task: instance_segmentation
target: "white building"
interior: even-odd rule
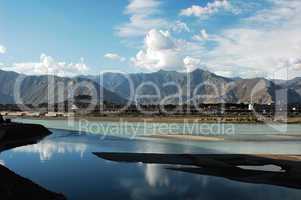
[[[251,104],[248,105],[248,110],[251,111],[255,110],[254,109],[254,106]]]

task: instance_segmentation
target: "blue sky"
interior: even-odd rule
[[[224,76],[235,76],[248,77],[263,76],[273,78],[283,75],[282,69],[288,69],[295,72],[284,76],[298,76],[301,68],[301,38],[297,35],[301,33],[301,2],[297,0],[190,0],[115,0],[111,1],[87,0],[63,0],[59,1],[47,0],[0,0],[0,68],[28,74],[55,74],[63,76],[72,76],[80,74],[95,74],[104,71],[117,70],[125,72],[147,72],[156,71],[161,69],[183,71],[202,68]]]

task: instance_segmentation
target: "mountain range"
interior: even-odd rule
[[[73,97],[76,97],[82,95],[90,95],[89,89],[85,86],[89,86],[95,88],[95,95],[97,101],[106,101],[118,104],[126,103],[126,99],[123,98],[99,85],[95,82],[89,79],[82,78],[78,77],[73,78],[65,77],[52,76],[48,75],[34,76],[28,76],[14,72],[4,71],[0,70],[0,104],[28,104],[37,105],[45,103],[49,103],[51,104],[63,102],[67,100],[74,99]],[[19,98],[22,101],[18,101]]]
[[[97,76],[86,76],[100,85],[124,98],[129,99],[130,97],[130,85],[135,88],[137,93],[146,94],[157,94],[152,84],[153,84],[157,87],[161,97],[159,100],[166,99],[165,103],[179,103],[177,98],[173,98],[165,99],[169,96],[180,93],[181,99],[185,102],[195,101],[201,103],[244,103],[249,102],[261,104],[268,104],[277,102],[282,103],[286,102],[291,103],[301,103],[301,78],[297,78],[287,81],[281,81],[281,83],[263,78],[241,79],[243,78],[226,78],[204,70],[197,69],[189,73],[184,73],[173,71],[168,71],[162,70],[151,73],[142,73],[126,74],[126,75],[119,73],[107,73]],[[143,83],[144,83],[144,87],[139,87]],[[131,84],[129,84],[129,80],[131,80]]]
[[[286,103],[286,93],[288,103],[301,103],[301,78],[297,78],[287,81],[270,80],[263,78],[241,79],[243,78],[226,78],[204,70],[197,69],[189,73],[162,70],[151,73],[135,73],[131,74],[111,73],[107,73],[100,75],[91,76],[65,77],[61,77],[48,75],[34,76],[28,76],[12,72],[0,70],[0,104],[10,104],[21,103],[15,100],[18,93],[24,104],[39,104],[53,102],[59,102],[68,100],[75,96],[86,95],[91,95],[90,91],[87,86],[94,87],[98,101],[105,101],[117,104],[123,104],[128,101],[149,104],[156,104],[161,101],[167,104],[189,103],[193,102],[204,103],[244,103],[249,102],[263,104],[268,104],[278,102]],[[130,91],[135,91],[136,95],[140,95],[139,98],[134,98]],[[160,93],[159,97],[153,95]]]

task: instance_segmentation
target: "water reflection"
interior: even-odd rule
[[[5,166],[5,162],[2,160],[0,160],[0,165]]]
[[[193,174],[220,177],[248,183],[273,185],[287,187],[297,189],[301,189],[301,155],[250,155],[228,154],[169,154],[136,153],[135,153],[93,153],[101,158],[108,160],[122,162],[139,162],[149,164],[161,164],[170,165],[165,169]],[[270,166],[272,170],[265,171],[254,167],[258,167],[262,168],[263,165],[265,167]],[[152,175],[157,178],[159,173],[155,170]],[[281,169],[280,171],[275,171],[275,166]],[[161,181],[167,180],[162,177],[161,176]],[[150,183],[155,183],[152,178]]]
[[[170,182],[168,175],[165,172],[163,168],[162,170],[162,166],[154,164],[146,164],[146,165],[144,169],[145,179],[149,186],[152,187],[160,187],[164,186],[168,187]],[[155,143],[149,143],[148,145],[144,145],[138,144],[137,147],[138,152],[154,152],[155,149],[158,152],[164,153],[169,152],[167,146],[157,146],[153,144]],[[189,150],[188,146],[187,149],[184,151],[189,151]]]
[[[54,154],[78,153],[82,159],[87,147],[87,145],[83,143],[76,143],[60,142],[48,140],[46,140],[36,144],[30,146],[22,147],[21,147],[13,149],[14,153],[15,152],[34,153],[39,154],[40,160],[43,161],[50,160]]]
[[[66,198],[61,194],[55,193],[48,190],[27,179],[22,177],[11,171],[5,167],[6,163],[2,158],[0,161],[0,193],[1,199],[46,199],[52,200],[54,199],[63,200]],[[1,127],[2,134],[0,140],[0,153],[5,150],[8,150],[20,146],[34,144],[45,137],[51,133],[46,129],[36,128],[35,126],[31,127],[29,124],[26,128],[26,132],[32,130],[32,132],[27,132],[23,133],[19,131],[25,128],[21,125],[15,124],[0,124],[6,127]],[[44,132],[40,132],[41,129]],[[20,128],[16,126],[22,127]]]
[[[243,199],[250,200],[263,199],[280,200],[284,199],[299,200],[301,195],[301,190],[295,190],[282,187],[244,183],[226,179],[222,177],[214,177],[203,174],[185,173],[179,170],[173,170],[167,169],[168,165],[147,163],[143,164],[138,162],[129,163],[113,162],[106,160],[97,158],[92,152],[140,152],[168,154],[177,153],[193,154],[200,153],[204,153],[211,154],[216,153],[215,147],[209,145],[217,145],[210,143],[195,145],[186,142],[178,143],[171,142],[164,140],[131,140],[111,137],[101,140],[96,135],[80,135],[76,132],[57,130],[51,130],[55,133],[37,144],[24,147],[2,153],[0,158],[8,166],[16,172],[54,191],[62,191],[70,200],[78,200],[87,199],[91,200],[108,199],[180,199],[204,199],[208,200],[223,199]],[[172,166],[180,167],[177,164]],[[225,145],[221,142],[219,145]]]
[[[160,166],[155,164],[147,164],[145,168],[145,177],[149,186],[153,187],[160,186],[169,186],[169,181],[170,183],[168,176],[165,174]]]

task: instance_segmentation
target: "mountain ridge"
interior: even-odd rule
[[[180,86],[181,91],[187,95],[182,95],[182,99],[187,102],[195,101],[196,95],[210,95],[215,94],[213,91],[214,89],[219,91],[217,95],[213,98],[200,98],[196,100],[200,103],[219,103],[223,102],[228,103],[240,103],[249,102],[263,104],[269,104],[274,103],[278,100],[284,102],[286,98],[277,96],[276,92],[281,89],[288,89],[288,103],[297,103],[301,102],[301,86],[298,91],[293,87],[293,83],[296,85],[296,81],[294,82],[290,83],[290,81],[278,83],[271,80],[260,77],[246,79],[240,78],[231,78],[223,77],[201,69],[197,69],[188,73],[173,71],[160,70],[156,72],[148,73],[138,73],[128,74],[114,73],[110,72],[97,76],[90,76],[89,78],[97,82],[105,88],[123,97],[128,99],[130,98],[129,89],[130,84],[128,82],[127,78],[131,78],[134,88],[136,88],[141,84],[150,82],[158,86],[160,92],[163,98],[176,93],[178,90],[169,86],[169,89],[163,85],[173,81]],[[144,93],[150,92],[150,87],[147,87],[141,92]],[[171,101],[167,103],[179,103],[175,101]],[[301,77],[297,82],[301,84]],[[189,87],[191,91],[187,91],[187,87]],[[196,91],[196,94],[193,94],[192,91]]]
[[[15,97],[18,96],[22,99],[22,104],[30,104],[37,105],[47,103],[60,103],[65,101],[69,99],[71,95],[78,95],[85,94],[89,93],[88,89],[83,87],[78,87],[79,91],[75,91],[77,84],[88,83],[95,88],[97,92],[96,96],[98,101],[107,101],[115,103],[124,103],[127,101],[110,91],[103,88],[93,81],[89,80],[91,79],[62,77],[50,75],[29,75],[19,74],[15,72],[9,72],[0,70],[0,104],[15,104],[19,103]],[[54,102],[49,102],[50,98]],[[20,84],[17,82],[20,81]]]
[[[71,78],[69,77],[61,77],[49,75],[37,75],[31,76],[9,71],[0,70],[0,104],[12,104],[16,103],[14,96],[15,88],[17,79],[21,77],[24,79],[20,87],[20,95],[26,104],[36,104],[46,103],[53,98],[55,102],[60,102],[56,94],[59,90],[59,84],[64,84],[65,86],[61,92],[63,97],[62,101],[68,100],[71,87],[77,84],[90,84],[97,89],[97,97],[98,101],[106,101],[111,103],[122,104],[129,100],[136,103],[137,98],[133,98],[131,94],[131,87],[135,89],[135,92],[141,96],[146,95],[152,95],[159,91],[161,97],[154,100],[150,98],[142,98],[137,102],[148,104],[155,104],[162,103],[163,99],[165,104],[193,103],[249,103],[270,104],[279,101],[285,103],[285,98],[279,98],[276,91],[286,89],[288,96],[288,103],[301,103],[301,78],[297,78],[287,81],[278,81],[265,79],[260,77],[247,79],[239,78],[227,78],[201,69],[197,69],[188,73],[173,71],[160,70],[156,72],[148,73],[139,73],[125,74],[110,72],[99,75],[83,75]],[[75,95],[87,95],[89,91],[86,89],[80,89]],[[47,92],[51,88],[54,94]],[[104,92],[102,97],[99,91]],[[54,81],[49,85],[49,80]],[[176,97],[172,98],[176,93]]]

